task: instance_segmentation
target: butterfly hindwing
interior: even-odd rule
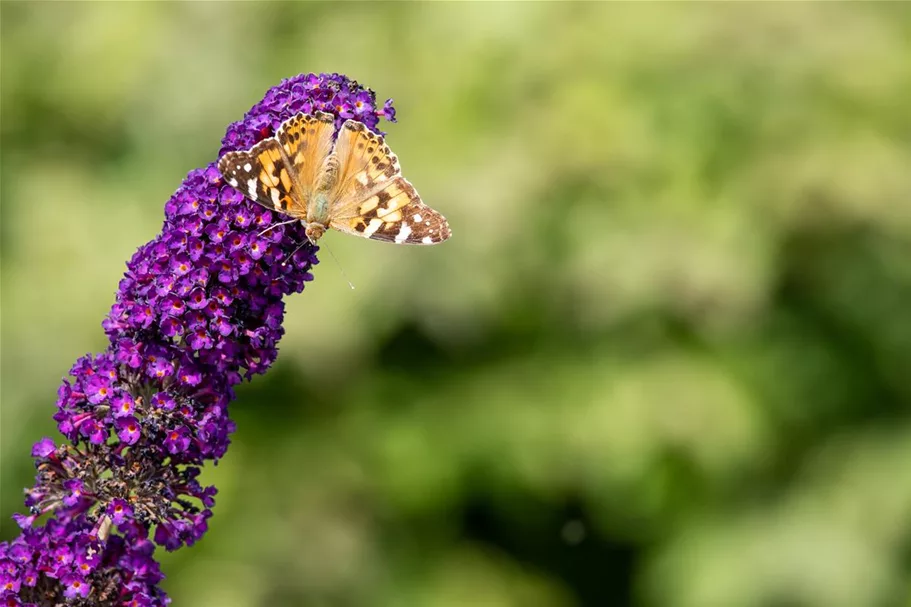
[[[398,176],[383,184],[382,188],[371,195],[359,205],[358,215],[345,217],[333,217],[330,222],[330,226],[340,231],[373,239],[401,244],[436,244],[451,237],[451,231],[445,218],[439,213],[422,202],[414,187],[404,177]]]
[[[332,205],[330,212],[330,227],[349,234],[400,244],[435,244],[449,238],[451,234],[447,221],[442,215],[424,204],[414,187],[402,176],[397,158],[386,145],[383,137],[372,132],[361,123],[349,120],[344,123],[340,131],[334,152],[338,172],[329,195]]]

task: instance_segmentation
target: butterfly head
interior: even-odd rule
[[[306,223],[305,233],[307,237],[311,243],[316,244],[317,240],[324,234],[327,228],[322,224],[314,222]]]

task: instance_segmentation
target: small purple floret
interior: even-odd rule
[[[137,419],[132,416],[118,418],[115,423],[118,436],[123,443],[128,445],[132,445],[139,441],[141,437],[140,425]]]
[[[111,414],[115,417],[124,417],[132,415],[134,411],[134,401],[131,395],[126,392],[120,392],[111,400]]]
[[[62,582],[66,588],[63,594],[65,598],[72,599],[87,597],[91,589],[90,583],[83,577],[76,575],[68,575],[63,578]]]
[[[185,427],[180,427],[175,429],[168,431],[165,438],[164,445],[167,451],[172,454],[182,453],[187,450],[191,443],[189,432]]]
[[[132,519],[133,515],[133,510],[129,504],[124,500],[120,498],[115,498],[110,503],[106,511],[115,525],[121,525],[125,522]]]
[[[56,451],[56,447],[52,439],[45,437],[38,441],[32,448],[32,456],[36,458],[46,458]]]

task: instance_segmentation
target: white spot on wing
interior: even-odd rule
[[[411,227],[407,224],[402,224],[399,233],[396,235],[395,240],[396,243],[401,243],[405,242],[412,231]]]
[[[420,222],[422,221],[422,217],[420,214],[416,214],[413,216],[413,220],[416,222]]]
[[[252,166],[250,163],[246,163],[243,168],[244,168],[244,170],[248,172],[252,170]]]
[[[250,198],[255,200],[257,197],[257,179],[252,178],[247,181],[248,194]]]
[[[425,236],[422,240],[421,242],[424,244],[432,244],[433,242],[432,238],[429,236]]]
[[[277,208],[279,207],[279,192],[277,188],[272,188],[271,191],[271,198],[274,206]]]
[[[357,173],[356,180],[363,185],[367,185],[368,181],[368,177],[366,173],[362,172],[358,174]]]
[[[369,223],[366,228],[364,232],[364,236],[369,237],[373,235],[385,222],[381,219],[377,218],[373,218]]]

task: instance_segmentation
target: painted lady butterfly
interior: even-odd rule
[[[374,133],[361,122],[347,120],[339,130],[337,141],[333,144],[335,116],[321,112],[299,114],[284,122],[273,137],[263,140],[246,151],[225,153],[217,166],[229,184],[259,204],[304,222],[308,239],[315,243],[328,228],[363,237],[400,244],[436,244],[450,238],[451,231],[445,218],[438,212],[425,205],[413,186],[402,176],[398,161],[381,136]]]

